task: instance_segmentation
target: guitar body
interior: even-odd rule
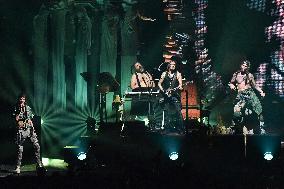
[[[170,97],[173,95],[176,90],[174,89],[169,88],[169,90],[168,88],[164,94],[165,96],[169,98]]]
[[[175,87],[177,88],[170,88],[168,89],[163,93],[164,97],[168,98],[175,94],[177,94],[179,87]],[[182,86],[183,87],[190,83],[192,83],[192,81],[187,81],[189,82],[185,82]]]
[[[161,91],[161,93],[163,97],[161,99],[160,97],[159,103],[162,103],[166,101],[171,97],[174,95],[176,95],[180,100],[180,94],[178,93],[179,89],[179,87],[175,87],[177,88],[169,88],[164,92]],[[183,87],[190,83],[192,83],[192,81],[187,81],[189,82],[185,82],[182,86]]]
[[[27,129],[29,127],[28,120],[20,120],[22,121],[18,121],[18,128],[21,129]]]

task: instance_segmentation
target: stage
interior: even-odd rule
[[[45,188],[55,187],[60,188],[70,187],[77,188],[86,188],[89,184],[101,188],[157,188],[183,187],[181,186],[200,188],[262,188],[278,186],[282,181],[284,165],[283,152],[283,148],[281,148],[281,136],[277,135],[210,135],[212,136],[205,135],[201,132],[193,132],[183,135],[172,133],[163,134],[142,129],[136,132],[130,132],[122,134],[114,130],[110,127],[99,132],[92,136],[86,137],[81,137],[81,145],[87,145],[86,159],[79,160],[75,152],[80,146],[72,148],[63,148],[63,155],[60,160],[55,160],[49,159],[46,164],[46,173],[37,172],[35,164],[31,163],[33,158],[30,153],[32,149],[28,149],[26,154],[30,154],[28,158],[23,164],[21,173],[17,174],[11,173],[14,168],[12,161],[13,157],[5,161],[0,162],[5,163],[0,166],[0,182],[4,187],[17,187],[23,184],[28,187]],[[267,150],[273,155],[273,159],[269,161],[264,159],[264,154]],[[178,155],[176,160],[171,160],[170,155],[174,152]]]
[[[2,0],[0,8],[0,181],[1,188],[136,188],[265,188],[283,188],[284,164],[284,73],[283,69],[284,57],[284,0],[87,0],[44,0],[14,1]],[[18,158],[18,168],[22,159],[21,174],[13,173]],[[23,160],[21,142],[31,136],[33,143],[26,141],[24,145]],[[36,169],[35,158],[39,166],[43,163],[47,171]],[[34,155],[33,144],[38,150]]]

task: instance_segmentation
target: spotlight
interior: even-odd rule
[[[87,125],[91,127],[94,127],[96,124],[96,120],[94,118],[90,117],[88,117],[85,122],[86,122]]]
[[[172,160],[177,160],[178,158],[178,153],[176,152],[172,152],[169,154],[169,158]]]
[[[87,156],[85,152],[80,152],[79,154],[78,152],[77,158],[82,161],[83,160],[85,160]]]
[[[273,159],[273,156],[271,152],[265,152],[264,155],[264,159],[269,161]]]
[[[44,122],[43,118],[42,120],[41,118],[41,124],[45,123]]]
[[[145,126],[148,126],[149,122],[149,119],[148,118],[144,118],[143,121],[145,122]]]

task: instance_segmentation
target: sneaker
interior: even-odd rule
[[[261,135],[265,135],[266,133],[266,132],[262,127],[260,133]]]
[[[254,133],[253,129],[249,130],[248,133],[249,135],[253,135]]]
[[[19,174],[20,174],[20,167],[18,165],[15,170],[13,170],[14,173]]]

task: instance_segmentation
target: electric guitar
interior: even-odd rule
[[[28,123],[28,119],[24,119],[26,120],[21,120],[17,122],[19,130],[20,129],[26,130],[28,127],[32,127],[33,129],[33,126]]]
[[[168,88],[163,94],[164,96],[168,98],[172,96],[174,93],[175,92],[180,88],[178,87],[174,87],[176,88]],[[182,83],[182,87],[186,86],[187,84],[192,83],[192,81],[189,81],[185,82],[183,85]]]

